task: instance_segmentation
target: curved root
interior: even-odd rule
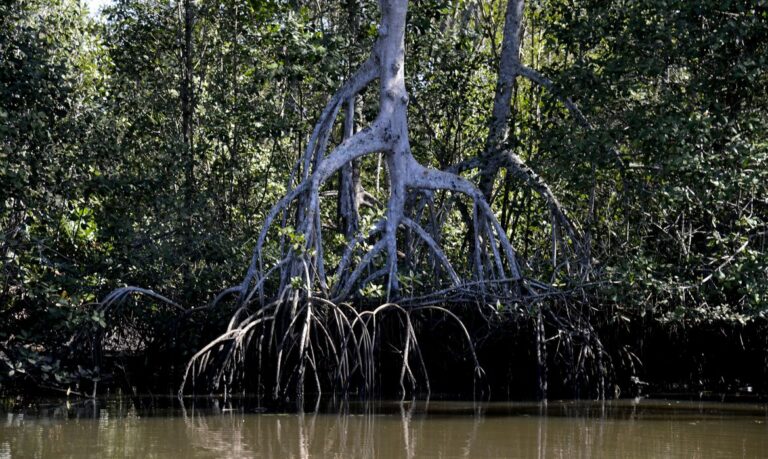
[[[375,393],[375,364],[381,320],[390,311],[402,321],[401,364],[399,379],[401,393],[416,392],[420,378],[430,392],[426,368],[418,343],[414,315],[427,311],[443,314],[458,325],[473,357],[477,375],[482,375],[469,332],[457,315],[439,304],[434,295],[444,304],[452,299],[486,304],[503,299],[507,306],[527,301],[526,297],[548,294],[549,286],[524,278],[516,252],[482,192],[474,184],[455,173],[427,168],[418,163],[410,151],[407,115],[408,96],[404,76],[404,41],[407,0],[381,0],[381,20],[378,37],[371,55],[341,89],[329,99],[312,133],[305,152],[290,174],[290,191],[271,208],[263,222],[245,278],[239,285],[221,292],[208,307],[212,307],[237,292],[236,310],[226,332],[198,351],[189,361],[178,395],[183,395],[188,378],[200,379],[214,360],[218,369],[210,381],[216,389],[223,382],[226,390],[236,378],[236,369],[244,367],[249,343],[257,337],[260,377],[265,374],[262,364],[270,365],[272,396],[286,396],[290,388],[296,389],[296,399],[302,399],[309,371],[319,394],[325,386],[349,392],[357,380],[365,394]],[[321,219],[321,188],[338,172],[349,169],[358,158],[375,154],[385,159],[390,188],[384,217],[371,228],[355,234],[345,227],[346,246],[331,278],[327,274]],[[472,202],[471,256],[464,260],[451,260],[439,244],[441,225],[445,223],[446,208],[435,211],[434,194],[440,191],[449,192],[450,200],[462,204],[461,197]],[[353,134],[353,101],[359,92],[376,79],[379,83],[379,114],[367,127]],[[384,277],[386,303],[369,311],[344,302],[356,295],[357,288]],[[428,280],[404,296],[401,286],[400,256],[408,266],[425,272]],[[151,291],[132,288],[112,292],[104,301],[107,306],[133,293],[143,294],[183,310],[181,306]],[[327,153],[329,140],[342,106],[348,106],[344,140]],[[547,198],[553,211],[561,209],[546,185],[527,174],[528,181]],[[575,240],[577,231],[562,211],[556,223]],[[404,245],[397,231],[416,236],[405,250],[412,258],[397,250]],[[281,215],[279,243],[273,244],[268,237]],[[274,263],[265,271],[265,254]],[[295,231],[285,228],[290,215]],[[411,366],[415,358],[422,375]],[[425,217],[430,231],[421,224]],[[351,187],[352,180],[341,181]],[[415,256],[426,252],[425,259]],[[410,199],[421,194],[423,199]]]
[[[298,401],[305,395],[307,373],[311,371],[317,397],[327,386],[348,395],[357,381],[363,394],[370,396],[378,391],[375,372],[379,340],[377,336],[384,320],[391,313],[402,319],[403,331],[400,352],[401,357],[399,381],[401,395],[416,394],[420,386],[428,396],[431,389],[425,361],[420,348],[412,316],[425,312],[437,312],[454,321],[466,341],[477,375],[482,373],[469,331],[456,314],[442,307],[426,306],[408,309],[393,303],[386,303],[372,310],[360,311],[345,303],[336,304],[321,298],[301,298],[295,294],[289,299],[272,303],[245,318],[197,352],[187,364],[178,396],[184,396],[188,382],[200,379],[215,361],[217,371],[208,379],[213,389],[220,389],[223,381],[225,395],[236,381],[235,369],[245,364],[247,346],[255,337],[257,342],[272,342],[276,345],[259,348],[262,357],[271,357],[275,363],[271,394],[276,399],[287,396],[292,388]]]

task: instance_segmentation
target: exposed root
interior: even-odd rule
[[[400,384],[402,393],[415,391],[418,379],[411,365],[412,355],[418,356],[423,380],[428,382],[411,315],[424,310],[438,311],[455,320],[464,333],[474,358],[472,339],[458,316],[440,305],[456,301],[503,304],[510,312],[516,303],[531,305],[539,296],[552,294],[554,289],[524,277],[515,251],[482,190],[456,173],[427,168],[418,163],[410,152],[407,116],[408,95],[404,83],[404,37],[407,0],[382,0],[379,36],[371,56],[328,102],[314,129],[303,158],[295,169],[300,180],[269,212],[263,224],[247,274],[239,288],[239,317],[254,308],[263,315],[249,317],[236,326],[234,318],[228,331],[193,357],[186,375],[200,376],[214,350],[228,348],[220,368],[234,368],[233,359],[246,355],[243,346],[258,332],[258,343],[268,343],[260,352],[271,352],[274,358],[273,397],[284,395],[290,386],[297,389],[297,399],[303,394],[307,373],[311,371],[318,393],[323,389],[321,368],[332,369],[337,381],[326,385],[347,391],[356,374],[362,381],[363,393],[373,394],[375,381],[374,350],[377,345],[377,318],[389,310],[402,319],[402,361]],[[343,187],[356,186],[350,178],[350,169],[360,157],[376,154],[385,159],[389,181],[389,193],[383,218],[367,229],[349,223],[341,230],[348,242],[331,277],[327,275],[321,220],[321,187],[339,171]],[[472,256],[464,260],[451,260],[439,244],[442,221],[434,207],[434,192],[449,192],[453,200],[468,199],[472,207],[471,224]],[[546,199],[558,226],[577,244],[580,240],[577,231],[546,184],[512,156],[509,166]],[[366,128],[354,133],[354,100],[358,92],[377,78],[379,82],[379,114]],[[410,257],[404,261],[411,268],[427,273],[417,289],[412,284],[406,296],[400,279],[400,231],[417,236],[405,249]],[[356,309],[346,302],[361,290],[383,278],[385,304],[372,310]],[[295,216],[291,243],[285,243],[285,233],[280,233],[278,247],[269,246],[269,234],[279,214],[284,227],[288,215]],[[339,112],[346,105],[344,141],[327,153],[329,137]],[[342,206],[340,221],[357,222],[356,208],[348,202]],[[340,189],[340,200],[361,194],[360,190]],[[264,271],[264,254],[272,253],[273,267]],[[269,297],[279,299],[263,307]],[[276,273],[280,275],[270,283],[269,278]]]
[[[447,309],[435,306],[424,306],[407,309],[393,303],[387,303],[370,310],[359,311],[347,303],[336,304],[325,299],[302,297],[295,292],[289,297],[272,303],[245,317],[190,358],[178,395],[184,395],[188,381],[194,382],[207,374],[206,389],[230,391],[237,378],[237,371],[246,365],[247,347],[256,337],[256,342],[269,344],[258,349],[260,362],[273,361],[271,377],[260,376],[271,385],[270,395],[275,399],[288,398],[294,393],[296,400],[302,400],[308,390],[319,396],[327,389],[345,395],[357,394],[364,397],[371,397],[377,393],[377,356],[383,351],[382,346],[396,346],[400,356],[399,388],[402,396],[419,393],[428,395],[431,389],[426,365],[420,349],[414,318],[426,312],[436,312],[453,321],[464,338],[475,368],[476,376],[481,376],[482,372],[469,331],[457,315]],[[382,343],[380,336],[384,322],[399,319],[400,341]],[[311,377],[312,384],[307,388],[307,376]],[[240,310],[236,316],[245,314]]]
[[[382,323],[397,319],[396,333],[389,329],[386,342],[401,354],[399,380],[401,394],[430,390],[427,368],[418,343],[417,316],[428,311],[441,314],[457,325],[474,361],[476,377],[483,376],[469,331],[457,314],[443,306],[455,301],[480,305],[482,314],[515,313],[520,308],[531,313],[537,301],[558,293],[555,288],[526,277],[515,250],[491,208],[486,193],[455,171],[443,171],[421,166],[410,152],[407,111],[408,99],[404,76],[404,41],[407,0],[380,0],[381,12],[379,35],[370,57],[327,103],[312,133],[305,153],[293,169],[287,194],[274,205],[264,219],[246,275],[240,285],[221,292],[207,309],[236,294],[235,310],[226,332],[195,353],[187,366],[179,395],[183,395],[188,381],[201,380],[207,388],[229,390],[244,371],[249,351],[258,356],[259,391],[266,388],[273,398],[290,397],[291,390],[300,401],[311,384],[319,395],[324,389],[371,396],[377,392],[377,357],[382,351]],[[350,196],[365,195],[349,176],[360,158],[374,154],[384,159],[389,183],[384,216],[369,228],[358,228],[355,204],[349,204]],[[347,242],[337,266],[328,266],[321,219],[323,190],[337,173],[342,174],[339,199],[346,199],[339,220],[348,222],[340,230]],[[546,184],[511,154],[507,167],[515,172],[546,199],[554,218],[553,226],[562,230],[578,246],[580,235]],[[453,203],[457,203],[465,216],[463,224],[471,245],[470,256],[452,259],[440,245],[442,227]],[[358,93],[375,80],[379,82],[379,114],[368,126],[354,133],[354,100]],[[189,313],[183,307],[151,291],[127,287],[111,293],[103,303],[106,307],[137,292]],[[539,310],[540,351],[545,347],[543,321],[547,317],[581,337],[584,330],[559,314]],[[333,148],[328,147],[337,116],[346,105],[344,140]],[[366,309],[359,293],[381,281],[377,295],[384,305]],[[401,280],[413,270],[424,274],[418,282]],[[436,207],[434,197],[437,193],[450,197]],[[348,301],[358,299],[356,307]]]
[[[328,103],[314,129],[300,167],[302,180],[270,210],[260,232],[249,269],[240,288],[241,303],[253,297],[256,283],[261,302],[265,300],[264,281],[270,272],[264,273],[264,255],[267,251],[268,235],[278,215],[295,215],[296,245],[280,243],[275,263],[281,266],[278,291],[300,278],[307,291],[333,297],[336,302],[346,300],[369,280],[385,276],[386,300],[403,299],[399,277],[398,234],[400,229],[414,232],[429,249],[430,258],[441,267],[426,288],[443,288],[446,282],[457,288],[465,284],[458,272],[471,272],[470,279],[481,281],[477,286],[480,294],[486,290],[485,280],[511,279],[518,282],[522,276],[516,253],[482,193],[472,184],[458,175],[423,167],[411,155],[408,139],[407,110],[408,96],[405,88],[403,42],[405,30],[404,20],[407,2],[403,0],[382,1],[381,33],[371,56]],[[321,187],[338,172],[354,163],[359,157],[382,153],[389,173],[389,195],[384,218],[364,236],[346,234],[350,241],[331,279],[327,273],[321,221]],[[457,268],[419,221],[423,208],[413,209],[406,205],[408,194],[445,190],[471,199],[474,210],[474,260]],[[357,93],[376,78],[380,87],[380,111],[378,117],[367,127],[354,134],[351,127],[354,110],[347,109],[344,141],[326,154],[331,129],[342,106],[351,104]],[[380,237],[362,256],[356,267],[349,269],[359,244],[375,235]],[[519,292],[519,285],[508,284],[506,288]],[[354,215],[343,215],[344,220],[354,220]],[[348,205],[347,212],[354,212]]]
[[[108,295],[97,305],[96,310],[102,312],[115,307],[123,303],[125,300],[133,295],[142,295],[169,305],[179,310],[186,311],[184,307],[173,301],[151,290],[137,287],[128,286],[128,287],[119,288],[113,291]],[[216,298],[218,299],[226,293],[226,290]],[[214,304],[217,302],[215,299]]]
[[[589,312],[580,310],[563,295],[537,303],[531,315],[536,345],[538,391],[541,399],[547,399],[548,373],[548,350],[551,341],[555,346],[555,355],[550,359],[561,362],[560,368],[564,377],[571,386],[571,395],[575,398],[589,397],[603,400],[607,397],[606,388],[609,375],[607,367],[610,363],[610,359],[589,318]],[[545,336],[548,332],[553,335],[549,337]]]

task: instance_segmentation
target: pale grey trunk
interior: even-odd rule
[[[255,277],[260,287],[264,276],[261,255],[268,229],[279,213],[295,202],[297,206],[297,229],[303,233],[307,250],[300,254],[289,252],[282,266],[294,266],[289,271],[292,276],[301,275],[309,293],[317,282],[323,292],[334,294],[337,300],[345,298],[367,270],[372,270],[377,255],[383,254],[386,261],[384,267],[363,278],[368,280],[387,275],[387,298],[398,297],[400,288],[398,278],[398,228],[402,225],[422,239],[440,264],[454,286],[458,287],[461,282],[444,253],[431,236],[405,215],[406,196],[409,191],[428,190],[444,190],[466,195],[473,201],[475,212],[474,218],[483,230],[475,235],[475,245],[485,252],[485,259],[475,263],[476,278],[484,280],[486,271],[491,281],[516,282],[522,278],[515,252],[481,192],[468,181],[453,173],[425,168],[414,159],[410,149],[407,111],[408,97],[405,82],[405,35],[408,0],[380,0],[381,17],[378,37],[371,56],[330,100],[314,129],[302,161],[303,181],[270,210],[258,239],[251,265],[241,288],[241,298],[250,298],[249,287]],[[348,226],[345,230],[349,244],[336,271],[337,283],[329,292],[325,273],[319,207],[321,185],[340,170],[343,184],[340,198],[341,216],[353,218],[362,192],[345,182],[355,181],[354,164],[359,157],[380,152],[384,156],[388,170],[389,192],[384,218],[374,226],[381,238],[362,258],[356,267],[347,272],[355,247],[362,241]],[[351,102],[356,94],[375,79],[379,79],[379,114],[369,126],[353,133]],[[344,141],[329,153],[325,153],[334,121],[345,104],[348,112]],[[490,261],[488,252],[493,253],[494,261]]]
[[[546,182],[530,168],[525,163],[513,150],[506,145],[509,130],[511,107],[511,99],[517,77],[522,76],[553,92],[554,84],[536,71],[522,64],[520,60],[521,33],[525,4],[525,0],[508,0],[505,21],[502,48],[499,65],[493,109],[485,148],[476,164],[480,169],[480,178],[479,187],[488,202],[492,198],[495,179],[501,166],[506,168],[509,174],[525,183],[543,197],[552,216],[555,236],[555,245],[564,243],[558,234],[558,229],[563,231],[572,242],[581,266],[585,267],[590,264],[588,247],[584,244],[584,239]],[[559,98],[581,125],[591,129],[591,125],[570,98]]]
[[[479,187],[486,199],[490,200],[492,195],[494,182],[498,168],[492,159],[503,148],[508,136],[511,110],[511,99],[518,75],[520,48],[520,42],[524,4],[524,0],[509,0],[506,11],[501,54],[499,64],[492,115],[489,125],[489,131],[484,151],[480,159],[484,161],[481,171]]]
[[[340,172],[339,188],[338,193],[338,219],[339,231],[348,239],[353,238],[359,229],[359,208],[363,199],[363,193],[360,179],[359,166],[358,161],[354,161],[343,166]],[[344,140],[351,138],[354,134],[355,128],[355,96],[348,98],[345,109],[344,134]]]

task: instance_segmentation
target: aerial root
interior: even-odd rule
[[[98,303],[95,309],[100,312],[104,312],[117,306],[121,305],[130,297],[134,295],[144,296],[148,298],[156,300],[182,311],[187,312],[185,308],[172,300],[165,297],[153,291],[153,290],[129,286],[116,289],[106,296],[102,301]]]
[[[248,303],[257,292],[261,301],[265,299],[264,288],[265,280],[280,266],[280,290],[287,286],[287,281],[301,275],[307,291],[314,291],[317,284],[319,292],[337,302],[346,300],[360,281],[369,281],[382,276],[381,269],[375,268],[377,255],[385,254],[386,275],[390,286],[397,282],[396,229],[400,227],[412,231],[426,248],[435,269],[432,287],[443,288],[439,273],[443,273],[454,288],[466,288],[467,283],[462,280],[453,264],[432,235],[423,228],[420,223],[405,215],[405,209],[395,207],[385,219],[381,219],[366,233],[362,232],[349,239],[333,276],[334,285],[329,285],[324,260],[320,220],[319,185],[346,162],[374,150],[370,146],[364,147],[353,140],[346,142],[332,153],[327,162],[321,162],[317,171],[291,191],[272,208],[265,219],[248,272],[240,288],[240,303]],[[494,281],[509,279],[519,282],[522,278],[516,255],[503,229],[485,200],[473,185],[461,177],[413,164],[405,184],[414,192],[444,190],[465,195],[473,201],[473,237],[474,241],[472,271],[479,291],[484,293],[487,279]],[[301,207],[303,220],[299,222],[299,232],[303,237],[302,246],[297,251],[295,244],[281,253],[281,257],[269,271],[264,272],[262,257],[268,231],[278,215],[288,209],[294,202]],[[355,267],[351,267],[357,249],[363,241],[381,233],[381,238],[366,251]],[[343,155],[337,161],[334,155]],[[431,225],[436,226],[433,215]],[[503,286],[496,281],[495,287]],[[256,286],[250,287],[255,279]],[[326,167],[330,163],[335,165]]]
[[[580,391],[583,386],[592,389],[592,395],[601,400],[606,398],[606,387],[609,374],[608,368],[611,364],[611,360],[590,320],[588,311],[584,311],[572,304],[566,296],[560,294],[543,300],[532,306],[530,315],[532,320],[536,347],[540,394],[546,399],[547,357],[547,342],[554,341],[558,342],[553,358],[563,361],[561,368],[567,369],[565,376],[571,382],[574,397],[581,397]],[[547,330],[554,332],[552,336],[546,337]]]
[[[131,310],[126,310],[125,306],[130,298],[144,298],[155,302],[160,305],[164,305],[180,313],[177,320],[180,320],[194,313],[211,309],[216,306],[219,301],[238,289],[228,289],[223,291],[208,304],[204,306],[193,308],[186,308],[178,303],[150,289],[131,286],[125,286],[113,290],[99,302],[91,304],[94,312],[101,315],[104,320],[111,324],[115,324],[125,318],[125,314],[130,314]],[[70,339],[69,345],[84,338],[88,330],[83,329],[74,334]],[[95,344],[100,346],[103,338],[107,334],[107,330],[100,328],[95,337]],[[125,323],[120,327],[107,326],[118,335],[121,331],[125,331]]]
[[[259,378],[270,380],[270,395],[276,400],[290,395],[295,390],[295,400],[302,400],[309,387],[318,397],[327,389],[347,396],[355,392],[368,398],[378,392],[377,358],[384,344],[379,336],[384,322],[398,317],[401,330],[401,341],[396,344],[388,340],[387,346],[395,345],[399,349],[400,367],[398,379],[401,396],[422,392],[428,394],[431,389],[426,364],[420,348],[414,318],[421,313],[434,312],[441,314],[455,323],[469,350],[478,378],[482,372],[469,331],[457,315],[445,308],[434,306],[406,308],[394,303],[386,303],[371,310],[359,311],[347,303],[334,303],[326,299],[302,295],[295,291],[281,301],[276,301],[247,316],[241,309],[236,314],[240,321],[198,351],[188,362],[178,396],[183,396],[190,381],[203,380],[204,386],[215,391],[223,389],[226,394],[238,380],[237,368],[246,368],[247,346],[255,338],[258,343],[272,343],[255,349],[260,364],[272,369],[272,377],[262,374]],[[215,371],[210,375],[211,365],[215,362]]]
[[[238,370],[247,369],[248,346],[256,337],[260,379],[267,374],[272,397],[286,396],[293,387],[298,400],[302,398],[310,377],[318,393],[327,387],[351,392],[358,384],[367,395],[375,393],[375,360],[381,346],[379,332],[383,318],[392,315],[400,319],[402,365],[399,377],[401,393],[416,392],[419,381],[429,384],[414,325],[415,314],[430,311],[442,314],[456,323],[471,350],[477,375],[482,375],[470,334],[457,314],[440,306],[457,300],[508,314],[521,304],[529,309],[536,300],[558,293],[554,288],[524,277],[516,252],[485,196],[473,183],[454,172],[425,168],[413,157],[409,143],[408,94],[405,83],[404,47],[408,1],[404,0],[382,0],[379,36],[368,58],[327,103],[315,125],[306,148],[291,171],[286,194],[266,213],[246,274],[239,285],[220,292],[208,306],[189,310],[150,290],[127,287],[111,293],[97,308],[109,309],[136,293],[187,313],[215,307],[228,298],[236,295],[235,309],[226,331],[195,354],[187,365],[179,395],[183,395],[187,380],[203,379],[213,362],[218,370],[208,380],[214,388],[231,386]],[[360,234],[343,233],[347,243],[333,276],[328,276],[322,224],[321,190],[338,172],[368,155],[379,155],[376,190],[383,157],[386,161],[389,197],[378,205],[386,215],[371,228],[359,229]],[[467,228],[470,254],[463,260],[450,260],[440,244],[441,223],[435,214],[433,195],[440,190],[450,194],[448,201],[459,202]],[[343,142],[330,149],[329,144],[340,109],[351,105],[358,94],[375,79],[379,79],[379,114],[360,131],[354,132],[354,110],[347,118]],[[512,156],[509,167],[546,198],[553,215],[553,249],[563,247],[558,230],[562,230],[576,245],[581,238],[545,183]],[[385,304],[371,310],[345,302],[379,278],[385,278]],[[416,288],[413,280],[409,297],[403,294],[400,278],[405,272],[398,258],[430,279]],[[419,257],[401,256],[403,245],[399,230],[407,235],[406,251]],[[411,198],[421,194],[425,197],[414,206]],[[464,199],[471,202],[472,214],[464,207]],[[280,226],[276,240],[270,238]]]

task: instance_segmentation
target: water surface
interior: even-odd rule
[[[751,458],[768,457],[768,408],[763,405],[675,402],[645,400],[600,403],[580,402],[551,402],[545,406],[536,404],[437,402],[380,403],[376,405],[352,405],[321,414],[278,414],[211,401],[169,405],[140,403],[124,400],[41,403],[32,405],[5,402],[0,420],[0,459],[23,457],[50,458],[119,457],[164,458],[229,458],[252,457],[297,458],[313,457],[334,458],[481,458],[486,457],[557,458],[738,457]]]

